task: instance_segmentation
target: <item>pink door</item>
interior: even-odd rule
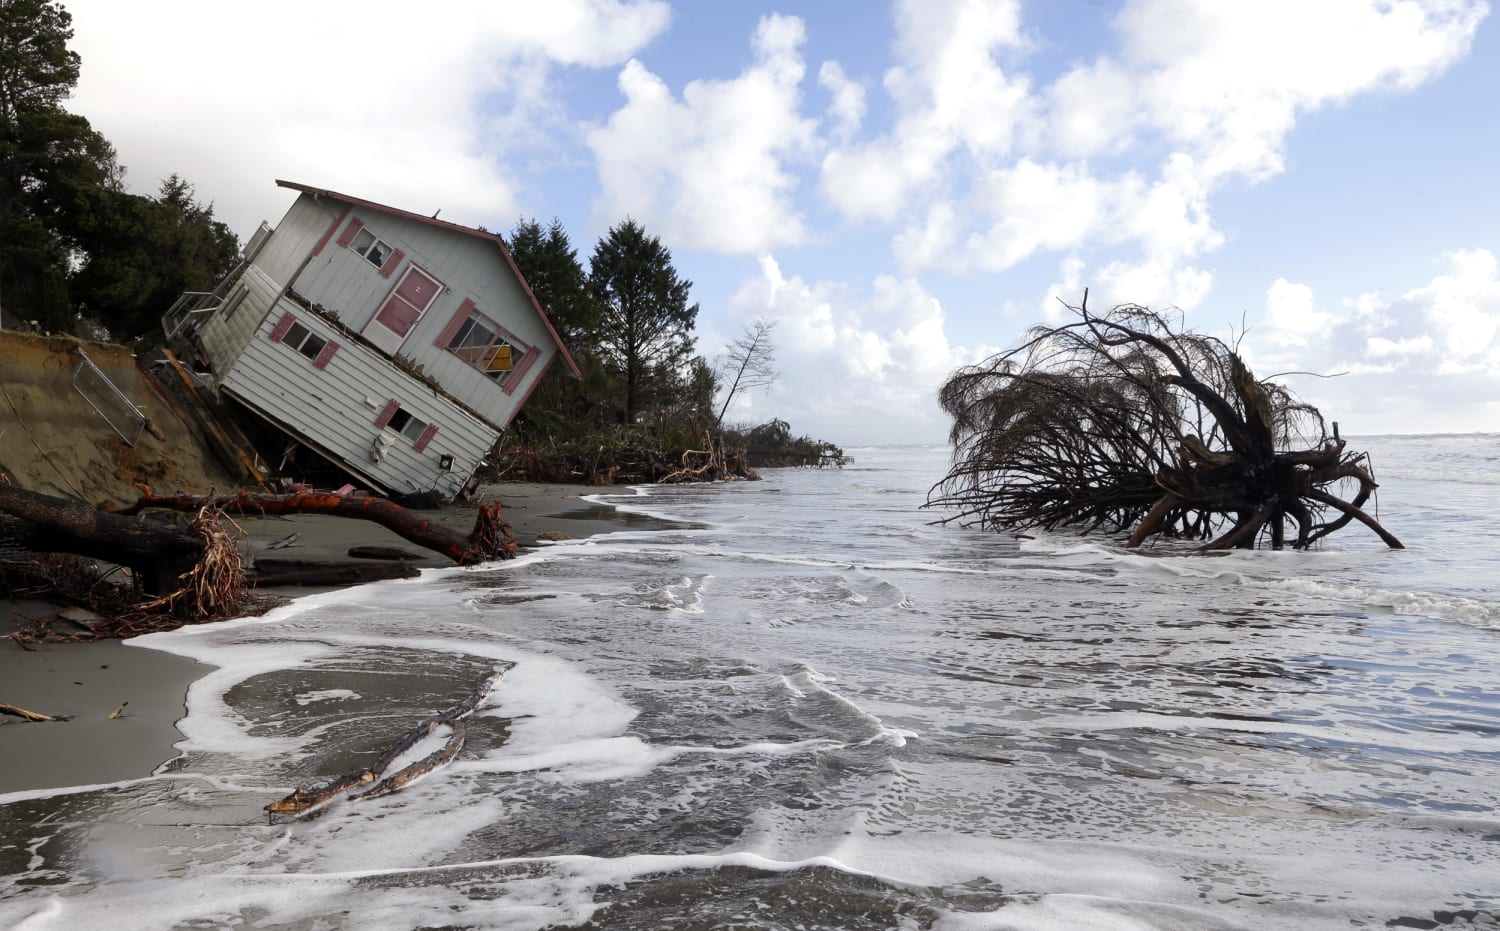
[[[442,289],[441,283],[412,265],[403,275],[396,289],[387,299],[364,331],[364,335],[379,347],[391,353],[396,351],[420,318],[431,305]]]

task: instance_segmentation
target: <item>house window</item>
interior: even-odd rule
[[[427,423],[413,416],[406,409],[398,408],[386,426],[406,437],[414,443],[418,440],[427,428]]]
[[[293,323],[281,340],[286,345],[296,350],[308,358],[316,360],[327,344],[327,340],[310,331],[300,323]]]
[[[376,322],[396,336],[394,344],[385,347],[377,338],[376,343],[392,353],[444,289],[441,283],[413,264],[403,275],[398,285],[380,308],[372,324]]]
[[[471,312],[446,343],[446,348],[463,360],[489,377],[502,383],[511,375],[526,352],[525,348],[517,344],[495,324],[477,312]]]
[[[392,247],[377,237],[367,229],[361,229],[356,235],[349,247],[368,261],[377,268],[383,267],[393,251]]]
[[[393,399],[388,402],[374,423],[378,429],[390,429],[412,441],[415,452],[424,452],[438,432],[437,425],[426,422],[414,416]]]
[[[326,368],[339,348],[339,343],[313,333],[289,312],[284,314],[270,332],[269,337],[272,342],[278,342],[290,347],[312,360],[314,367],[321,370]]]

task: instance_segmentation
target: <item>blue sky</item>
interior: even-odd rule
[[[592,0],[429,4],[417,18],[402,3],[300,4],[269,0],[236,15],[198,2],[72,0],[83,77],[73,104],[116,144],[133,188],[149,191],[171,171],[187,177],[241,236],[282,214],[291,200],[272,180],[287,178],[506,231],[518,216],[559,217],[585,259],[606,227],[629,214],[665,241],[700,303],[700,351],[711,357],[756,316],[775,320],[781,381],[735,410],[742,419],[786,418],[797,430],[847,444],[940,441],[947,431],[933,395],[946,373],[1012,344],[1029,325],[1058,318],[1057,298],[1181,307],[1190,327],[1226,336],[1248,326],[1242,346],[1257,372],[1348,373],[1332,379],[1297,378],[1293,386],[1351,433],[1500,430],[1500,184],[1500,39],[1482,0],[933,0],[801,3]]]

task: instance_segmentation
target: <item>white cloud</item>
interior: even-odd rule
[[[1194,0],[1133,0],[1124,7],[1114,24],[1121,40],[1121,65],[1136,87],[1137,123],[1161,131],[1170,141],[1196,156],[1211,179],[1231,174],[1256,179],[1282,171],[1285,138],[1299,115],[1374,89],[1411,89],[1443,71],[1466,52],[1488,5],[1476,0],[1325,0],[1312,4],[1296,0],[1263,0],[1252,5]],[[1064,123],[1078,118],[1064,110],[1053,115]],[[1091,102],[1074,98],[1078,106],[1091,107]]]
[[[950,155],[957,150],[984,156],[1002,156],[1010,150],[1018,111],[1030,104],[1028,80],[1009,76],[996,60],[998,53],[1023,46],[1018,0],[964,0],[940,4],[903,0],[895,6],[898,64],[886,72],[884,83],[901,116],[891,134],[860,144],[833,149],[822,161],[823,194],[851,218],[890,220],[917,195],[926,196],[941,182]]]
[[[515,216],[521,206],[506,157],[567,128],[559,124],[549,86],[556,65],[601,66],[621,63],[666,28],[671,13],[663,0],[556,0],[546,5],[466,4],[411,13],[411,7],[386,0],[369,0],[356,6],[265,0],[252,10],[181,0],[158,0],[147,15],[138,5],[107,0],[68,0],[83,70],[73,107],[116,145],[133,190],[151,190],[169,173],[180,172],[216,203],[217,214],[243,236],[261,219],[277,220],[290,198],[272,184],[277,176],[324,186],[418,211],[443,210],[444,217],[475,224]],[[499,103],[500,116],[481,116]]]
[[[1475,367],[1500,376],[1500,343],[1495,339],[1500,326],[1500,280],[1495,256],[1486,249],[1456,251],[1445,257],[1450,269],[1449,274],[1439,275],[1427,286],[1407,292],[1402,299],[1421,305],[1433,337],[1444,354],[1445,365],[1456,372]]]
[[[499,4],[487,15],[498,28],[492,52],[507,48],[513,55],[539,50],[548,58],[559,63],[600,67],[616,65],[646,45],[668,25],[671,11],[665,2],[638,3],[621,0],[573,0],[566,2],[551,1],[545,4]]]
[[[1479,414],[1492,420],[1476,420],[1475,400],[1500,398],[1500,274],[1495,255],[1487,249],[1457,250],[1440,258],[1443,270],[1427,283],[1392,296],[1369,293],[1339,303],[1339,310],[1322,309],[1311,289],[1279,279],[1268,289],[1265,325],[1252,329],[1246,347],[1253,368],[1262,375],[1293,370],[1343,375],[1325,380],[1295,380],[1294,387],[1332,419],[1343,419],[1350,432],[1418,432],[1500,430],[1500,409],[1493,405]]]
[[[1094,276],[1106,290],[1127,290],[1127,300],[1191,307],[1206,296],[1212,276],[1186,261],[1218,248],[1223,239],[1209,224],[1208,196],[1227,179],[1260,181],[1283,170],[1286,137],[1302,115],[1376,89],[1411,89],[1441,72],[1466,53],[1488,6],[1475,0],[1335,0],[1311,5],[1295,0],[1245,4],[1177,0],[1131,0],[1115,19],[1120,52],[1072,68],[1045,91],[1044,124],[1033,132],[1040,144],[1076,158],[1127,153],[1164,144],[1174,149],[1161,178],[1162,198],[1126,232],[1142,249],[1141,261],[1112,262]],[[1062,211],[1072,206],[1064,193],[1054,201]]]
[[[1267,299],[1266,326],[1269,338],[1276,345],[1286,347],[1306,346],[1313,339],[1326,338],[1331,329],[1333,317],[1316,309],[1312,288],[1305,285],[1291,282],[1279,277],[1268,290]]]
[[[828,112],[835,137],[846,140],[859,128],[866,110],[865,87],[847,76],[840,65],[834,61],[826,61],[820,67],[818,77],[820,85],[828,91],[831,97]]]
[[[1016,0],[966,0],[938,5],[911,0],[895,6],[898,63],[884,78],[897,117],[891,133],[838,145],[823,158],[821,191],[849,219],[895,223],[894,251],[909,275],[932,267],[955,272],[998,272],[1048,252],[1069,254],[1097,267],[1082,277],[1127,301],[1190,307],[1203,299],[1213,280],[1202,259],[1224,242],[1211,220],[1210,197],[1226,181],[1256,182],[1283,170],[1286,137],[1303,115],[1369,91],[1412,88],[1440,73],[1466,52],[1488,8],[1481,0],[1335,0],[1311,5],[1295,0],[1249,4],[1198,0],[1127,0],[1113,22],[1114,48],[1066,69],[1054,82],[1036,89],[1021,67],[1030,49]]]
[[[866,290],[831,282],[808,283],[798,276],[786,277],[773,255],[760,256],[760,274],[743,282],[728,302],[732,316],[747,321],[760,316],[777,324],[774,336],[778,366],[783,373],[763,403],[800,430],[845,444],[876,442],[930,442],[941,438],[944,422],[936,406],[936,389],[953,369],[988,355],[989,349],[966,350],[949,344],[942,305],[913,279],[877,276]],[[864,435],[850,436],[849,423],[865,423]],[[729,416],[748,416],[741,407]]]
[[[800,18],[773,15],[760,20],[753,41],[754,63],[738,77],[724,81],[695,81],[687,85],[679,102],[663,81],[635,59],[626,64],[618,84],[627,101],[604,125],[587,133],[604,189],[596,205],[596,218],[607,224],[629,214],[677,246],[740,253],[801,242],[806,236],[803,218],[791,196],[797,179],[784,164],[811,151],[817,122],[799,115],[801,81],[805,70],[799,54],[805,31]]]

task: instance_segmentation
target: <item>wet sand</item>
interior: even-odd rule
[[[173,745],[180,737],[174,723],[184,715],[187,688],[209,668],[188,659],[118,641],[41,645],[24,650],[8,636],[29,618],[49,616],[56,608],[42,602],[15,600],[0,594],[0,702],[71,719],[61,723],[34,723],[0,715],[0,794],[65,786],[98,784],[146,776],[175,755]],[[578,539],[602,533],[659,528],[669,524],[581,500],[583,496],[624,490],[529,483],[505,483],[481,488],[480,499],[500,498],[504,516],[523,548],[546,544],[545,540]],[[251,559],[260,554],[311,560],[345,559],[350,545],[377,545],[401,549],[419,556],[409,563],[418,567],[451,566],[451,562],[370,522],[317,515],[301,515],[285,518],[236,518],[247,537],[242,545]],[[474,510],[460,507],[442,512],[442,519],[467,533]],[[292,599],[321,589],[289,586],[271,591]],[[268,545],[296,533],[291,545],[271,550]],[[122,716],[112,720],[107,716],[121,704],[129,702]]]

